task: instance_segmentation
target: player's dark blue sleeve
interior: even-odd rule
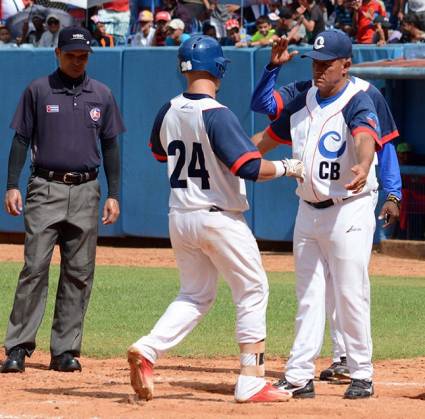
[[[271,138],[280,143],[292,145],[292,142],[290,128],[290,121],[291,115],[297,112],[301,109],[306,105],[306,97],[308,89],[296,94],[292,100],[285,106],[277,119],[273,121],[266,131]]]
[[[380,126],[375,107],[370,97],[364,91],[360,91],[354,95],[342,111],[347,125],[349,128],[353,137],[360,132],[367,132],[373,137],[377,144],[379,150],[381,147],[381,133]]]
[[[402,194],[401,190],[402,184],[399,165],[397,156],[395,148],[392,143],[385,143],[383,147],[378,153],[379,170],[380,176],[380,180],[385,196],[392,194],[401,199]]]
[[[366,92],[371,98],[374,104],[378,117],[380,125],[381,133],[381,143],[384,144],[398,137],[399,135],[397,128],[390,109],[384,97],[381,93],[376,87],[371,84]]]
[[[256,86],[252,95],[251,102],[251,110],[260,113],[274,116],[277,112],[278,107],[277,102],[274,96],[274,89],[281,66],[274,67],[270,67],[268,64],[264,69],[259,81]]]
[[[211,146],[214,152],[223,164],[229,168],[232,173],[243,178],[253,180],[257,180],[261,159],[261,155],[257,148],[252,142],[241,126],[236,116],[227,108],[223,107],[206,110],[203,113],[204,122]],[[258,163],[247,164],[254,160],[258,160]]]
[[[163,147],[161,143],[160,136],[160,132],[162,123],[165,116],[171,106],[171,102],[169,102],[163,106],[158,113],[155,119],[151,134],[149,146],[150,147],[154,157],[161,162],[167,162],[167,154]]]

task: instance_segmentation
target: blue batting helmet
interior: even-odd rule
[[[220,79],[224,76],[227,64],[231,60],[224,58],[222,49],[217,40],[211,37],[203,35],[193,35],[181,45],[178,51],[179,68],[182,73],[194,71],[205,71],[217,78]]]

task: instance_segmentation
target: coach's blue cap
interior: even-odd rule
[[[334,60],[342,58],[350,58],[352,54],[352,43],[347,34],[339,30],[331,29],[333,30],[327,30],[320,33],[316,36],[313,46],[313,50],[306,53],[301,56],[302,58],[307,57],[320,61]]]

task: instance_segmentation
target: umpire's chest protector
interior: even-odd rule
[[[322,201],[331,198],[337,199],[351,196],[351,191],[347,191],[344,186],[353,179],[352,167],[357,163],[354,144],[352,117],[354,110],[347,111],[347,106],[359,90],[353,83],[349,82],[342,94],[332,102],[323,107],[317,101],[317,87],[311,87],[307,93],[305,106],[291,115],[290,124],[293,152],[293,157],[304,162],[306,173],[305,181],[298,184],[297,193],[302,199],[312,202]],[[377,188],[375,170],[370,170],[367,183],[364,192]]]

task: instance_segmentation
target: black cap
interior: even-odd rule
[[[88,30],[81,27],[74,26],[70,27],[67,27],[61,30],[59,34],[58,43],[58,47],[63,51],[83,50],[92,52],[90,45],[92,40],[92,36]]]

